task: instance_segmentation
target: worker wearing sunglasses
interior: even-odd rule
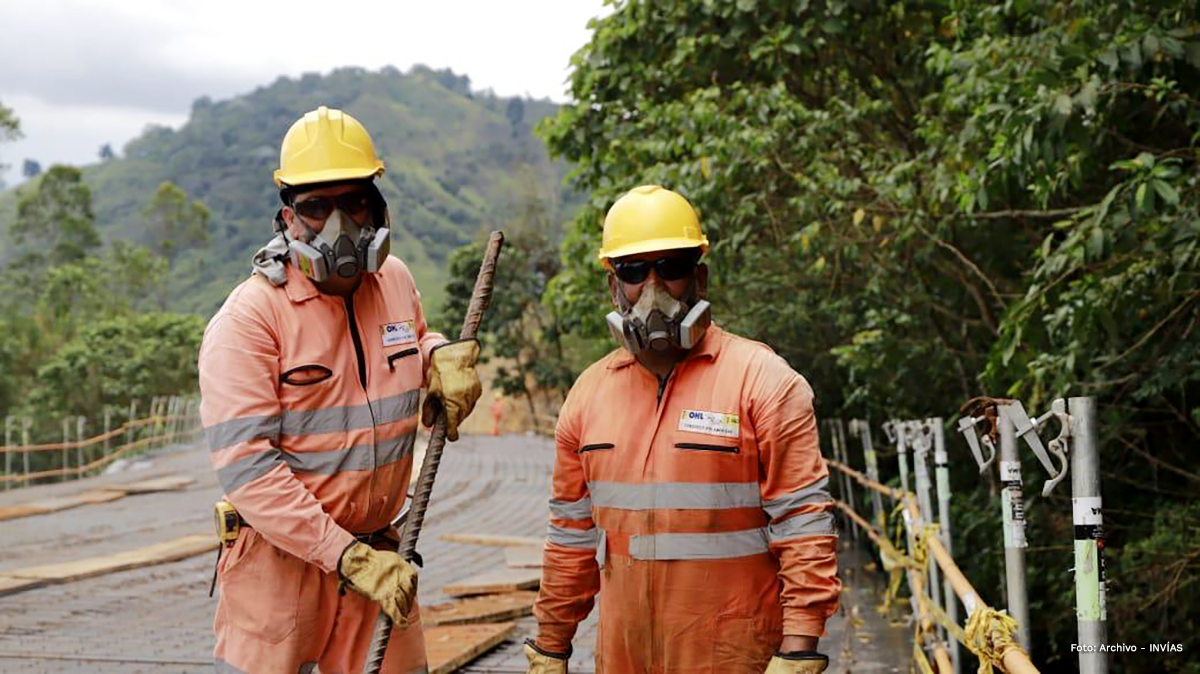
[[[539,625],[536,639],[526,642],[527,674],[566,674],[576,628],[599,603],[597,660],[606,672],[684,671],[699,674],[817,674],[825,670],[829,658],[815,651],[826,621],[838,606],[836,536],[827,485],[828,470],[819,450],[811,386],[768,346],[728,333],[709,321],[707,266],[700,262],[709,245],[694,209],[681,194],[653,185],[635,188],[614,202],[605,219],[600,255],[615,310],[606,319],[619,348],[582,372],[560,410],[556,431],[556,453],[540,591],[533,610]]]
[[[406,502],[418,425],[431,426],[438,411],[445,411],[447,440],[457,440],[459,423],[470,413],[482,390],[475,366],[479,345],[475,340],[450,341],[428,329],[419,293],[408,267],[389,252],[389,223],[385,201],[373,182],[385,169],[365,128],[348,113],[321,107],[299,118],[284,136],[275,178],[282,204],[275,218],[275,237],[253,257],[253,275],[234,290],[206,329],[199,357],[202,418],[213,464],[225,497],[217,506],[222,547],[216,574],[220,590],[214,625],[216,670],[222,672],[357,672],[363,669],[376,617],[382,610],[393,622],[384,672],[428,671],[416,597],[416,568],[397,552],[395,522]]]

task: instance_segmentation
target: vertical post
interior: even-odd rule
[[[1092,397],[1074,397],[1068,399],[1072,442],[1070,453],[1074,531],[1075,576],[1080,674],[1106,674],[1108,670],[1107,654],[1101,648],[1107,644],[1106,623],[1106,602],[1103,522],[1099,464],[1099,445],[1095,401]]]
[[[930,523],[935,521],[931,495],[932,489],[926,458],[930,448],[931,441],[922,428],[922,422],[911,421],[908,430],[913,436],[914,456],[914,469],[919,507],[923,518]],[[936,563],[930,560],[928,572],[929,581],[928,594],[934,606],[941,608],[942,604],[937,588],[941,585],[939,568]],[[945,628],[939,624],[938,629],[939,639],[945,640]]]
[[[125,435],[125,443],[127,444],[135,441],[137,433],[135,428],[131,425],[136,419],[137,410],[138,404],[136,399],[131,399],[129,406],[129,410],[127,422],[127,429]]]
[[[69,450],[67,446],[70,437],[71,417],[64,417],[62,420],[62,435],[61,462],[61,467],[63,471],[61,475],[61,481],[67,481],[68,477],[66,472],[69,462]]]
[[[832,436],[841,462],[846,466],[850,467],[849,453],[845,438],[844,424],[842,418],[834,418],[833,423],[833,429]],[[853,482],[846,473],[839,471],[844,488],[844,497],[851,509],[857,512],[856,500],[853,488]],[[852,519],[851,523],[853,535],[857,541],[861,536],[857,522]]]
[[[857,428],[861,438],[868,478],[879,483],[878,461],[873,448],[873,443],[869,421],[865,420],[858,420]],[[885,513],[882,503],[882,496],[879,492],[871,490],[873,513],[874,520],[880,526],[881,530],[886,530]]]
[[[111,406],[106,405],[104,409],[104,438],[102,449],[103,453],[102,456],[107,457],[111,450],[111,440],[108,435],[111,431],[112,413]]]
[[[82,469],[85,464],[85,453],[82,444],[85,438],[86,424],[86,417],[82,416],[76,416],[76,440],[78,444],[77,449],[77,467],[81,470],[76,477],[83,477],[83,473]]]
[[[1018,622],[1018,638],[1021,646],[1028,652],[1032,650],[1027,592],[1025,561],[1026,536],[1022,477],[1015,428],[1002,406],[998,420],[1000,440],[999,465],[1002,486],[1001,499],[1003,523],[1003,538],[1005,550],[1005,573],[1008,613]]]
[[[909,475],[907,459],[907,449],[908,439],[906,430],[907,426],[906,422],[894,419],[893,423],[897,439],[897,450],[902,491],[910,492],[909,481]]]
[[[10,415],[5,417],[5,434],[4,439],[5,449],[5,478],[11,477],[12,471],[12,458],[13,454],[12,450],[13,442],[13,423],[14,418]],[[5,491],[11,488],[13,483],[6,479],[4,486]]]
[[[28,448],[30,444],[30,428],[32,425],[32,419],[25,417],[22,424],[22,445],[24,449],[23,454],[23,475],[28,476],[30,472],[30,460]],[[25,480],[22,484],[27,485],[29,481]]]
[[[949,554],[953,555],[952,538],[952,526],[950,506],[951,494],[948,465],[948,456],[945,445],[944,426],[943,418],[935,417],[928,420],[933,436],[936,491],[938,502],[938,515],[941,526],[940,539]],[[943,581],[943,593],[947,616],[951,622],[958,624],[958,600],[948,575]],[[960,645],[957,639],[950,638],[950,654],[955,674],[961,673],[961,658]]]

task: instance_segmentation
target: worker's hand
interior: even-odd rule
[[[446,414],[447,430],[446,436],[449,441],[457,441],[459,423],[469,415],[481,394],[482,388],[475,366],[480,349],[478,340],[468,339],[448,342],[437,346],[431,351],[431,361],[428,372],[428,393],[422,412],[422,424],[430,427],[434,424],[437,409],[433,401],[437,400]]]
[[[407,624],[407,618],[416,590],[417,579],[415,569],[397,553],[377,550],[357,541],[346,548],[339,561],[338,572],[351,588],[377,602],[396,627],[403,629]]]
[[[540,649],[532,639],[526,639],[524,651],[529,664],[526,674],[567,674],[567,666],[570,653],[554,653]]]
[[[764,674],[819,674],[825,671],[828,665],[828,656],[814,651],[797,651],[786,653],[777,653],[771,660]]]

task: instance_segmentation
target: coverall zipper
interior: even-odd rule
[[[352,341],[356,356],[359,382],[364,394],[369,412],[371,417],[372,429],[371,453],[372,457],[371,473],[368,479],[368,499],[365,517],[369,518],[371,510],[374,504],[374,479],[378,461],[375,429],[377,424],[367,385],[367,372],[365,355],[358,328],[352,295],[344,298],[344,306],[347,316]]]

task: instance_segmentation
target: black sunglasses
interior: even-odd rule
[[[317,196],[293,203],[293,209],[301,216],[315,220],[326,220],[336,208],[355,218],[362,216],[370,209],[370,198],[368,192],[360,190],[345,193],[335,197],[325,196]]]
[[[644,259],[621,259],[613,262],[613,270],[618,279],[628,284],[638,284],[643,282],[648,278],[651,268],[655,271],[658,277],[665,281],[672,281],[684,279],[694,271],[700,258],[700,254],[695,254],[684,257],[663,257],[652,260]]]

